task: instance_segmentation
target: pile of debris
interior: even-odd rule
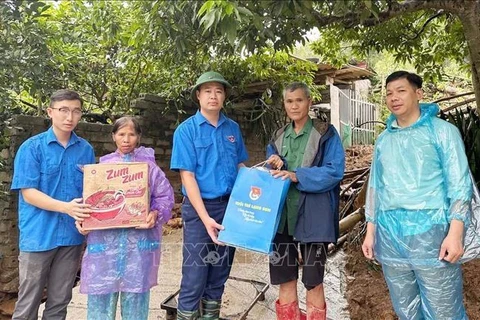
[[[364,219],[364,208],[371,161],[372,161],[374,146],[370,145],[357,145],[349,148],[345,151],[346,159],[346,169],[343,180],[341,184],[340,199],[340,210],[339,214],[340,222],[340,237],[336,246],[331,245],[328,251],[333,251],[347,240],[350,231],[354,228],[356,224]]]
[[[172,229],[177,229],[182,227],[181,208],[182,203],[175,203],[173,208],[172,211],[172,217],[163,227],[163,236],[172,232]]]

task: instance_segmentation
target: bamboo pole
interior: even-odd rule
[[[359,221],[363,219],[364,215],[364,209],[363,207],[358,209],[341,220],[339,224],[340,234],[343,234],[353,228]]]
[[[348,234],[345,234],[338,239],[336,244],[330,243],[327,250],[327,254],[331,254],[340,247],[341,247],[346,240],[348,236]]]
[[[363,208],[360,208],[340,221],[340,234],[341,234],[345,232],[347,233],[344,234],[338,239],[336,244],[332,243],[328,245],[327,254],[331,254],[344,244],[343,243],[347,240],[349,233],[347,232],[345,231],[349,231],[360,221],[361,221],[364,216],[364,212]]]

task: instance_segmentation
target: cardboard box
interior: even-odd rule
[[[83,197],[84,203],[91,204],[92,212],[89,218],[85,219],[82,226],[87,230],[134,227],[145,223],[149,208],[148,169],[148,163],[132,162],[130,163],[110,163],[87,165],[84,166],[84,184]]]

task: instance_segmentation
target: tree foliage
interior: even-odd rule
[[[58,85],[56,69],[54,65],[53,56],[44,40],[47,36],[46,32],[37,22],[49,16],[45,13],[50,7],[42,2],[7,1],[0,4],[0,40],[2,56],[0,60],[0,81],[2,89],[0,93],[2,115],[5,109],[13,104],[12,98],[27,96],[32,97],[30,107],[35,111],[36,106],[42,103],[46,94],[46,88],[50,85]]]
[[[269,47],[260,48],[257,55],[240,55],[231,49],[233,36],[212,38],[212,34],[202,32],[205,22],[197,14],[202,8],[202,2],[176,1],[87,1],[77,0],[53,2],[7,0],[0,3],[0,47],[5,53],[2,62],[0,85],[3,94],[0,98],[2,107],[16,105],[23,100],[25,113],[41,113],[50,94],[58,88],[68,87],[80,92],[86,100],[87,112],[103,113],[104,120],[125,112],[131,113],[129,102],[141,92],[158,93],[180,109],[188,98],[190,88],[199,74],[212,68],[220,71],[238,88],[237,93],[241,93],[247,83],[258,81],[265,81],[270,92],[279,93],[281,84],[296,79],[312,83],[314,64],[293,59],[283,52],[276,51]],[[230,13],[228,6],[224,10]]]
[[[411,63],[429,80],[440,80],[443,74],[442,66],[446,58],[459,63],[462,67],[471,71],[478,101],[480,101],[480,90],[478,75],[480,72],[480,43],[477,36],[480,31],[480,5],[479,1],[423,0],[400,1],[392,0],[301,1],[295,0],[277,1],[271,0],[259,1],[237,0],[219,1],[207,0],[198,14],[198,19],[209,22],[202,24],[203,33],[227,43],[228,34],[235,32],[230,29],[235,27],[237,36],[231,50],[243,49],[248,52],[253,52],[268,44],[277,49],[290,49],[297,43],[304,43],[307,32],[315,28],[320,29],[320,39],[313,45],[314,51],[322,55],[324,61],[342,65],[352,54],[362,58],[373,52],[388,51],[394,53],[396,60],[403,63]]]
[[[361,26],[356,26],[346,30],[338,27],[330,27],[323,30],[321,38],[313,44],[314,51],[321,54],[329,60],[338,59],[344,60],[348,58],[341,50],[347,45],[349,49],[348,53],[360,57],[366,57],[372,54],[384,51],[393,53],[397,63],[404,64],[412,64],[416,71],[421,72],[427,81],[435,81],[442,80],[444,73],[443,66],[447,59],[454,61],[467,70],[468,65],[468,51],[461,29],[460,21],[451,15],[438,12],[428,11],[430,12],[414,12],[408,15],[402,16],[368,28]]]
[[[352,57],[362,58],[376,52],[392,52],[397,62],[409,62],[428,79],[438,79],[443,76],[442,66],[446,58],[465,68],[471,65],[475,84],[476,70],[470,42],[466,31],[464,10],[477,1],[420,0],[402,1],[383,0],[311,1],[286,0],[282,1],[267,0],[261,1],[234,0],[216,1],[161,0],[147,1],[89,1],[75,0],[54,2],[7,0],[0,3],[0,47],[4,53],[0,74],[2,109],[11,104],[7,99],[23,100],[28,105],[27,112],[39,112],[51,92],[60,87],[69,87],[80,91],[87,99],[90,111],[101,112],[108,118],[113,113],[130,112],[129,101],[141,92],[158,93],[181,106],[188,95],[188,90],[201,72],[214,68],[225,73],[228,79],[239,88],[244,88],[244,84],[255,81],[266,81],[271,92],[277,94],[282,83],[301,78],[311,84],[312,64],[290,59],[286,53],[298,44],[305,43],[307,33],[318,27],[320,38],[312,46],[325,62],[340,65]]]

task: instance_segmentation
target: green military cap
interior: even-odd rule
[[[194,102],[198,103],[198,98],[197,100],[196,92],[202,84],[210,82],[215,82],[223,84],[225,88],[226,93],[226,97],[228,97],[229,92],[231,88],[231,86],[229,82],[219,73],[214,71],[210,71],[203,73],[197,80],[194,87],[192,88],[191,93],[191,97]]]

